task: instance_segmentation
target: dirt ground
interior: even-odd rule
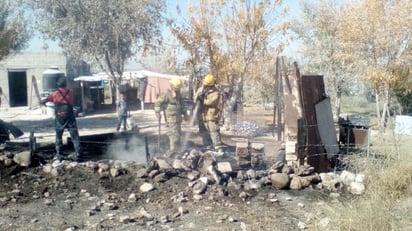
[[[138,128],[136,143],[128,142],[127,155],[122,151],[123,143],[109,147],[105,141],[100,143],[95,140],[89,144],[84,157],[80,163],[65,161],[63,165],[55,168],[51,167],[54,135],[52,119],[43,114],[26,109],[19,112],[10,111],[2,113],[1,120],[10,121],[25,132],[24,136],[17,139],[11,138],[9,145],[2,148],[0,155],[9,155],[27,149],[28,134],[33,131],[38,143],[34,160],[29,167],[0,165],[0,230],[291,230],[306,229],[315,223],[317,204],[332,201],[329,193],[311,186],[301,190],[277,190],[269,184],[257,188],[247,187],[241,182],[230,184],[208,184],[205,192],[199,195],[194,193],[187,171],[168,171],[166,179],[145,177],[141,172],[146,172],[149,166],[145,160],[146,147],[144,137],[148,138],[148,149],[152,156],[157,147],[158,138],[157,134],[158,128],[153,112],[133,112],[132,117]],[[264,142],[267,161],[276,159],[280,143],[272,137],[270,112],[264,111],[248,110],[242,120],[250,119],[264,129],[252,140]],[[77,118],[81,136],[100,134],[111,134],[115,129],[116,118],[113,112],[107,111],[103,113],[96,113]],[[189,138],[188,149],[202,149],[194,129],[185,124],[182,128]],[[236,139],[241,138],[223,133],[223,140],[227,147],[227,155],[234,155]],[[105,166],[121,166],[118,175],[100,170]],[[166,149],[167,140],[162,127],[161,145]],[[152,184],[153,189],[146,192],[141,187],[146,183]]]

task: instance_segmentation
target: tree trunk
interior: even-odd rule
[[[377,116],[379,129],[384,132],[388,118],[389,108],[389,103],[390,99],[389,88],[388,86],[383,86],[381,90],[377,90],[376,95],[376,102]],[[379,96],[382,96],[382,99],[380,100]],[[380,104],[382,104],[382,107],[380,107]],[[382,111],[379,110],[382,108]]]
[[[383,102],[383,107],[381,117],[380,123],[382,127],[382,128],[386,128],[387,124],[387,119],[388,119],[387,115],[389,112],[389,100],[390,98],[389,93],[389,89],[386,85],[384,89]]]
[[[224,118],[224,122],[223,129],[227,131],[233,131],[237,122],[236,101],[236,96],[233,94],[226,99],[224,108],[223,112]]]
[[[376,114],[378,122],[378,127],[381,128],[381,122],[380,124],[381,119],[382,115],[381,117],[380,106],[380,99],[379,92],[377,91],[375,91],[375,98],[376,110]]]
[[[243,103],[244,105],[243,90],[244,78],[245,77],[241,76],[239,81],[238,84],[237,90],[235,95],[237,96],[237,113],[241,115],[243,118],[244,112]]]
[[[339,121],[340,112],[341,108],[341,100],[342,94],[340,90],[339,89],[336,93],[335,106],[335,117],[336,121]]]

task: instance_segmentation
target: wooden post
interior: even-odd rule
[[[299,165],[304,165],[305,152],[306,140],[307,130],[303,118],[301,118],[297,120],[298,126],[297,124],[298,128],[297,149],[297,153],[298,157]]]
[[[145,146],[146,158],[146,162],[148,163],[150,159],[149,147],[148,142],[148,138],[149,137],[145,136]]]
[[[276,128],[277,140],[280,141],[281,139],[281,134],[282,130],[281,125],[281,103],[280,99],[281,91],[281,82],[279,72],[279,60],[278,56],[276,60],[275,73],[275,92],[274,109],[273,120],[274,130],[276,126]]]

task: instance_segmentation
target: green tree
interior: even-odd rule
[[[282,51],[284,44],[284,33],[290,25],[282,19],[287,12],[282,5],[282,1],[263,1],[253,0],[239,1],[231,0],[213,1],[201,0],[196,4],[190,5],[187,14],[179,21],[174,21],[170,23],[173,33],[189,54],[188,63],[193,67],[194,71],[201,72],[198,67],[207,66],[209,70],[217,79],[221,83],[228,83],[231,89],[233,99],[226,105],[230,107],[238,101],[241,114],[243,102],[243,86],[246,81],[261,78],[261,72],[254,71],[267,64],[274,58],[260,59],[260,57],[270,55],[275,56]],[[260,63],[263,59],[267,63]]]
[[[345,7],[342,13],[342,19],[339,32],[340,39],[344,41],[344,55],[347,60],[351,60],[351,67],[356,70],[364,76],[366,81],[371,85],[375,92],[376,104],[376,111],[379,122],[381,128],[385,127],[390,111],[390,104],[397,90],[402,86],[409,86],[410,70],[412,55],[412,42],[411,38],[412,32],[412,20],[411,16],[412,8],[412,2],[408,0],[388,1],[362,0]]]
[[[305,65],[303,70],[310,73],[323,74],[327,92],[334,101],[334,109],[335,119],[339,118],[342,94],[348,90],[356,81],[353,74],[347,66],[347,61],[342,57],[343,47],[342,40],[340,40],[338,34],[339,32],[340,20],[342,16],[342,3],[338,0],[322,0],[318,1],[300,1],[300,6],[302,12],[292,25],[292,29],[304,46],[302,50]]]
[[[38,19],[37,25],[40,31],[44,34],[46,38],[59,41],[61,47],[68,56],[77,58],[97,64],[100,68],[111,76],[117,87],[121,84],[126,60],[138,51],[144,54],[155,49],[160,42],[160,27],[165,4],[163,0],[139,0],[141,1],[129,0],[116,1],[108,0],[87,0],[71,1],[49,0],[31,0],[27,2],[32,5]]]
[[[26,47],[27,43],[30,38],[29,33],[29,29],[27,21],[22,12],[22,9],[18,7],[17,1],[14,1],[5,0],[0,2],[0,60],[2,60],[8,56],[12,51],[16,51],[24,49]]]

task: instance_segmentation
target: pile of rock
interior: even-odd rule
[[[359,195],[363,193],[365,189],[364,181],[365,177],[363,174],[355,174],[348,171],[344,171],[340,173],[315,173],[313,167],[307,165],[295,167],[290,166],[282,162],[277,162],[267,169],[263,170],[255,170],[250,164],[248,169],[241,168],[235,172],[229,162],[221,161],[211,152],[202,152],[197,150],[193,150],[184,154],[178,158],[155,157],[145,165],[129,161],[104,160],[97,162],[91,162],[79,163],[68,161],[63,161],[63,166],[55,168],[51,163],[43,165],[43,172],[51,173],[54,176],[61,174],[60,168],[68,168],[75,167],[79,165],[85,166],[102,176],[115,178],[121,175],[128,174],[135,174],[140,178],[148,178],[149,185],[142,186],[141,190],[148,191],[154,189],[150,186],[150,182],[164,182],[175,176],[183,177],[189,180],[189,185],[194,195],[199,195],[205,193],[210,185],[216,184],[246,191],[251,190],[258,190],[266,186],[271,186],[279,190],[285,189],[300,190],[310,186],[335,192],[346,189],[353,194]],[[0,156],[0,160],[4,166],[10,166],[14,164],[27,167],[30,166],[30,152],[22,152],[15,154],[5,154]]]
[[[31,151],[21,151],[23,152],[15,153],[10,152],[2,155],[0,155],[0,162],[6,167],[8,167],[16,164],[23,167],[27,167],[31,165],[32,160],[32,156],[30,152]]]
[[[218,184],[246,190],[258,190],[265,186],[271,186],[277,189],[287,189],[300,190],[310,186],[320,189],[324,189],[332,192],[336,192],[345,188],[350,192],[358,195],[363,193],[365,189],[363,182],[364,178],[364,174],[355,174],[345,170],[341,173],[315,173],[313,167],[307,165],[294,167],[285,164],[281,162],[277,162],[266,170],[256,170],[252,168],[245,170],[241,169],[234,172],[228,162],[218,162],[215,157],[209,153],[203,153],[197,150],[193,150],[180,159],[154,158],[143,172],[138,176],[151,178],[154,181],[165,181],[168,177],[177,175],[179,171],[185,173],[186,178],[190,180],[189,184],[195,194],[202,194],[207,190],[207,186],[213,184]]]

